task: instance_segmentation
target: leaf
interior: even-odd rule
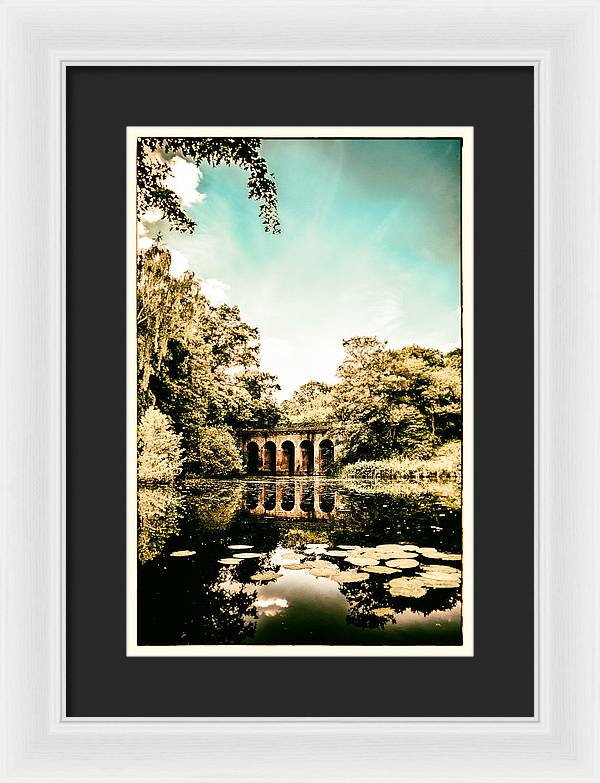
[[[272,571],[265,571],[267,572],[258,573],[251,576],[250,579],[254,581],[273,581],[283,576],[283,574]]]
[[[188,557],[192,556],[196,554],[196,551],[190,550],[178,550],[180,551],[175,551],[170,553],[171,558],[172,557]]]
[[[416,568],[419,564],[418,560],[410,559],[391,559],[393,560],[386,561],[386,565],[390,567],[403,569]]]

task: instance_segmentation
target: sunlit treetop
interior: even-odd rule
[[[139,137],[137,144],[137,215],[139,220],[148,210],[160,210],[172,229],[182,232],[193,232],[197,225],[182,208],[177,194],[165,184],[171,171],[170,162],[174,156],[179,156],[199,166],[204,163],[214,167],[221,164],[237,166],[248,173],[248,197],[260,201],[259,214],[265,231],[275,234],[281,233],[277,208],[277,190],[275,182],[268,171],[266,162],[260,154],[261,140],[254,138],[196,138],[174,137]]]

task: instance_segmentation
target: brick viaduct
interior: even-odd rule
[[[308,426],[300,428],[285,428],[270,430],[244,430],[240,434],[248,475],[330,475],[337,453],[337,447],[326,427]]]

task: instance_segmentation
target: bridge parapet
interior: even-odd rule
[[[333,435],[327,425],[321,426],[306,426],[269,429],[250,429],[239,432],[248,474],[255,475],[329,475],[332,471],[334,462],[338,455],[338,448]]]

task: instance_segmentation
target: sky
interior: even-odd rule
[[[198,224],[193,235],[165,231],[156,215],[146,215],[144,232],[151,236],[161,227],[164,242],[173,255],[172,275],[190,267],[203,282],[203,292],[214,303],[238,304],[243,319],[261,333],[261,368],[278,376],[283,400],[303,383],[312,379],[335,383],[337,369],[343,357],[342,339],[355,336],[377,336],[393,348],[415,343],[448,351],[460,344],[460,141],[452,139],[264,139],[261,151],[277,183],[281,235],[266,234],[258,216],[258,202],[248,199],[245,173],[236,167],[200,167],[175,158],[169,185],[179,196],[183,207]]]

